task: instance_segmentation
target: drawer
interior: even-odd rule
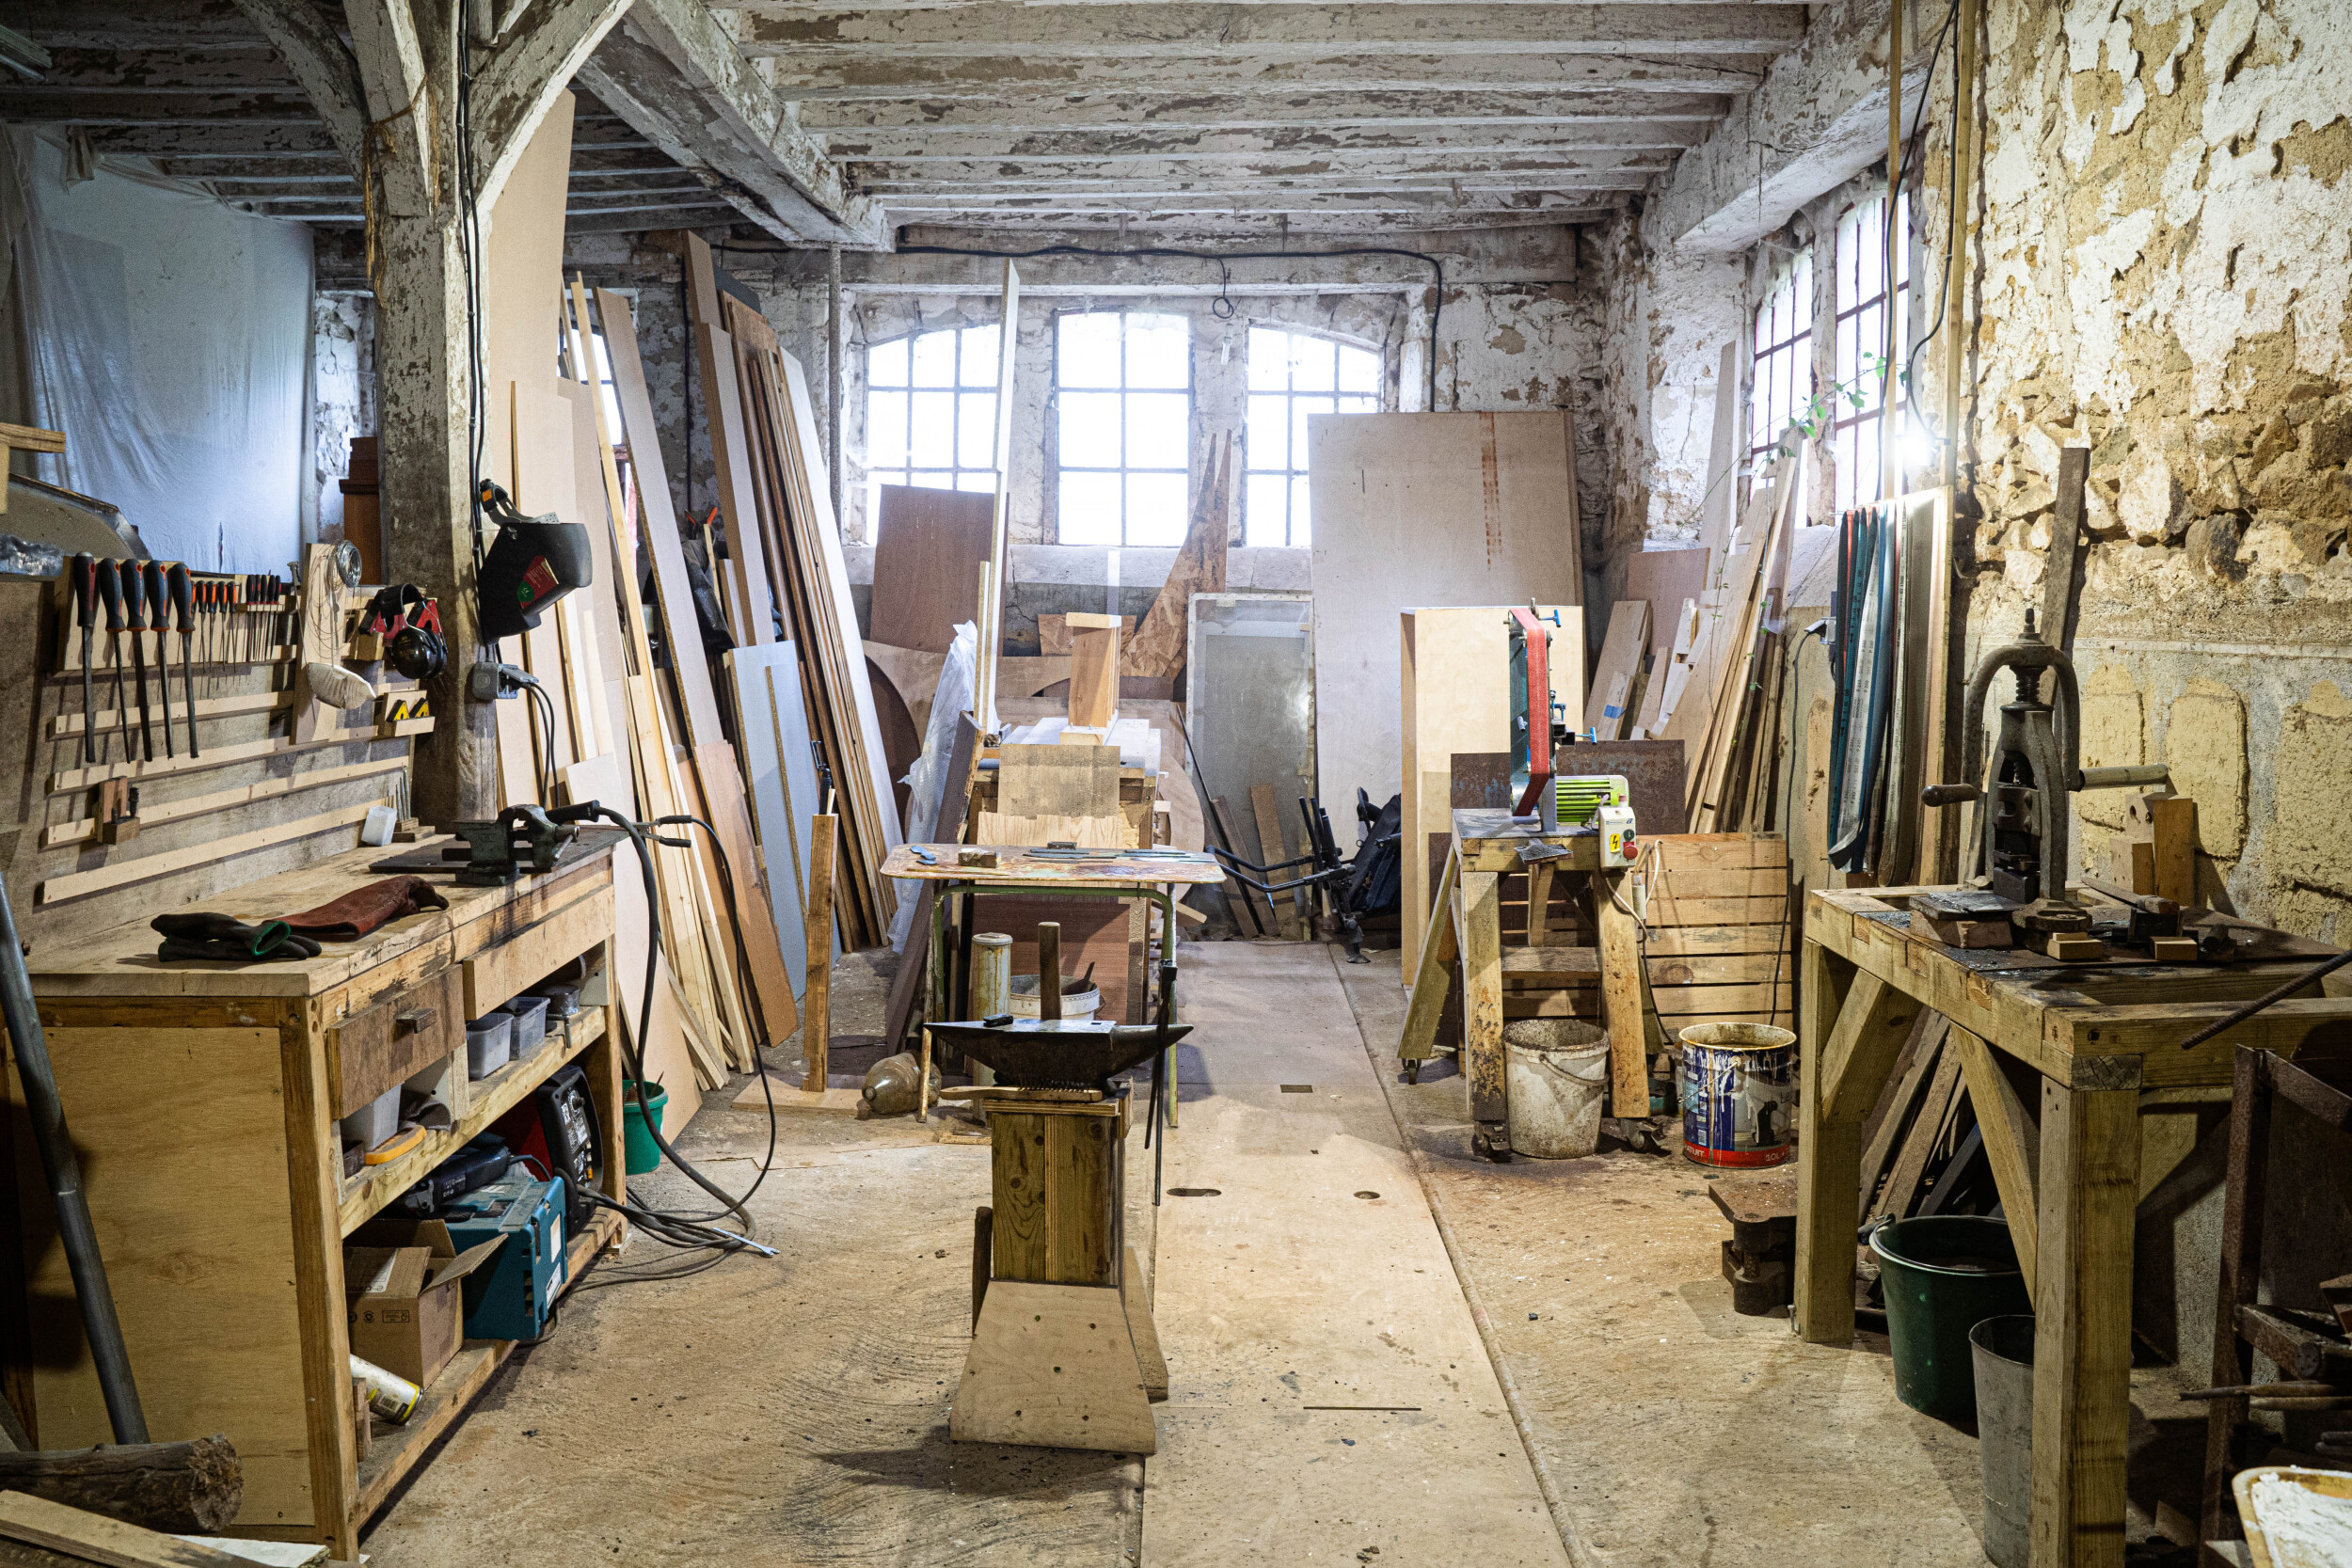
[[[613,894],[608,884],[463,961],[465,1016],[477,1019],[603,942],[612,933]]]
[[[463,1043],[463,990],[459,971],[453,967],[421,981],[401,993],[352,1016],[326,1033],[327,1064],[333,1115],[340,1119],[395,1085],[448,1056]]]

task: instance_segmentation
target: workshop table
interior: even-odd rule
[[[1629,867],[1602,867],[1598,832],[1564,830],[1546,834],[1535,821],[1493,809],[1454,810],[1452,840],[1432,904],[1448,916],[1431,920],[1423,936],[1398,1053],[1411,1074],[1437,1051],[1436,1038],[1455,958],[1461,958],[1464,986],[1462,1067],[1468,1084],[1475,1148],[1491,1155],[1508,1156],[1509,1145],[1503,1006],[1504,953],[1502,945],[1501,886],[1504,875],[1524,870],[1531,876],[1529,942],[1536,942],[1549,896],[1549,879],[1565,873],[1585,878],[1597,945],[1603,1023],[1609,1034],[1613,1102],[1619,1117],[1647,1117],[1649,1103],[1640,951],[1631,902],[1622,885]],[[1562,851],[1555,857],[1526,861],[1521,852],[1531,847]]]
[[[2179,1042],[2336,949],[2199,911],[2183,913],[2233,927],[2243,958],[2228,964],[2161,966],[2119,949],[2116,959],[2066,965],[2028,950],[1953,948],[1910,929],[1907,897],[1932,889],[1814,890],[1804,903],[1796,1330],[1811,1343],[1851,1343],[1862,1127],[1922,1010],[1946,1016],[2035,1310],[2032,1568],[2111,1568],[2123,1562],[2135,1213],[2142,1192],[2140,1111],[2183,1101],[2226,1103],[2241,1044],[2309,1061],[2352,1061],[2352,998],[2291,998],[2188,1052]]]
[[[1168,848],[1087,849],[1054,855],[1038,847],[943,844],[900,845],[890,851],[881,870],[883,877],[930,882],[935,885],[930,960],[932,966],[924,1018],[941,1022],[957,1003],[947,970],[950,957],[946,933],[949,899],[958,895],[990,894],[1113,899],[1141,898],[1161,911],[1162,983],[1158,989],[1166,1022],[1174,1023],[1176,888],[1220,884],[1227,875],[1212,855]],[[1176,1126],[1176,1063],[1171,1046],[1163,1064],[1165,1126]],[[994,853],[999,864],[985,867],[961,863],[961,855]]]

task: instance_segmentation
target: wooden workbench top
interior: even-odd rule
[[[1090,885],[1203,885],[1222,882],[1225,874],[1213,856],[1203,853],[1164,850],[1155,854],[1123,852],[1088,860],[1039,859],[1037,847],[987,845],[923,844],[891,848],[880,874],[885,877],[905,879],[1033,886],[1054,884],[1080,887]],[[959,852],[973,849],[992,850],[1000,858],[995,868],[958,864]],[[933,856],[937,864],[924,864],[913,852],[919,847]]]
[[[1454,837],[1465,869],[1476,871],[1515,871],[1522,868],[1518,851],[1527,845],[1541,844],[1562,848],[1567,852],[1550,863],[1557,870],[1588,871],[1599,869],[1599,835],[1596,830],[1562,831],[1544,834],[1537,821],[1518,819],[1507,810],[1462,808],[1452,813]]]
[[[611,843],[583,848],[551,875],[523,877],[507,888],[456,886],[453,870],[425,874],[451,906],[397,919],[357,942],[326,943],[316,958],[257,962],[163,961],[156,957],[161,939],[149,923],[156,911],[73,943],[37,944],[26,962],[37,997],[113,997],[148,1000],[175,997],[301,998],[322,995],[379,966],[440,946],[442,962],[461,961],[610,880]],[[302,868],[206,897],[184,910],[220,912],[251,925],[322,906],[393,873],[371,873],[372,862],[455,841],[438,837],[417,845],[356,847]]]

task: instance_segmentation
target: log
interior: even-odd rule
[[[242,1467],[233,1447],[223,1434],[183,1442],[0,1453],[0,1491],[22,1492],[150,1529],[169,1533],[218,1532],[236,1517],[242,1497]]]

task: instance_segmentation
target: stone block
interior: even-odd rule
[[[2278,751],[2271,832],[2266,835],[2265,854],[2277,880],[2340,895],[2352,895],[2352,833],[2345,832],[2344,805],[2347,781],[2352,779],[2352,702],[2330,681],[2316,681],[2307,701],[2285,711]]]
[[[2247,831],[2248,768],[2245,706],[2238,693],[2224,684],[2197,677],[2172,704],[2167,717],[2165,738],[2166,760],[2174,790],[2198,801],[2199,847],[2205,855],[2233,860],[2242,851]]]
[[[2082,686],[2082,732],[2079,741],[2079,761],[2082,768],[2133,766],[2145,761],[2143,701],[2125,667],[2109,663],[2095,669]],[[2119,790],[2084,790],[2074,798],[2080,821],[2119,831],[2124,824],[2126,792]]]

